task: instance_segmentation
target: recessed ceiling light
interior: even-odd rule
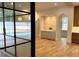
[[[58,3],[54,3],[55,7],[57,4]]]
[[[22,17],[18,17],[18,20],[21,21],[22,21]]]
[[[39,18],[39,16],[37,12],[35,12],[35,20],[36,22]]]
[[[11,5],[13,5],[13,2],[11,2]]]

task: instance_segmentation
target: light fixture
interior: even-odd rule
[[[23,11],[30,11],[28,9],[24,9]]]
[[[37,12],[35,12],[35,20],[36,22],[39,18],[39,16]]]
[[[11,5],[13,5],[13,2],[11,2]]]
[[[54,3],[55,7],[57,4],[58,3]]]
[[[18,20],[21,21],[22,21],[22,17],[18,17]]]
[[[29,14],[28,19],[30,20],[31,19]]]

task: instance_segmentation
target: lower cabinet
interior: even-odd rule
[[[79,33],[72,33],[72,42],[75,43],[79,43]]]
[[[44,39],[48,39],[55,40],[56,36],[55,32],[49,31],[41,31],[41,38]]]

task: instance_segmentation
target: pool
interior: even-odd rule
[[[31,40],[31,32],[16,32],[16,37],[27,39]],[[14,33],[7,33],[6,35],[14,36]]]
[[[28,41],[31,40],[31,32],[18,32],[16,33],[16,37],[20,37],[18,38],[16,38],[17,45],[18,44],[23,43]],[[7,46],[9,46],[14,45],[14,33],[6,33],[8,34],[6,36],[6,42]],[[0,35],[0,48],[4,47],[4,36],[2,35]],[[11,36],[7,36],[8,35],[9,35]],[[11,37],[12,35],[13,37]],[[26,40],[25,41],[25,39],[26,39]]]
[[[23,36],[27,35],[31,35],[31,32],[16,32],[16,36],[22,35]],[[6,35],[10,35],[13,36],[15,34],[10,32],[9,32],[7,33],[6,34]]]
[[[31,40],[31,32],[16,32],[16,39],[17,37],[20,38],[27,39]],[[5,36],[13,36],[14,38],[14,33],[10,32],[9,32],[5,34],[7,35]],[[0,36],[0,40],[4,39],[3,38],[2,35],[3,37],[2,33]]]

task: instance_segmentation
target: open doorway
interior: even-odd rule
[[[63,45],[66,45],[68,42],[68,38],[69,26],[69,20],[68,16],[64,15],[61,15],[59,21],[59,29],[60,27],[59,33],[60,35],[58,36],[60,36],[58,41]]]

